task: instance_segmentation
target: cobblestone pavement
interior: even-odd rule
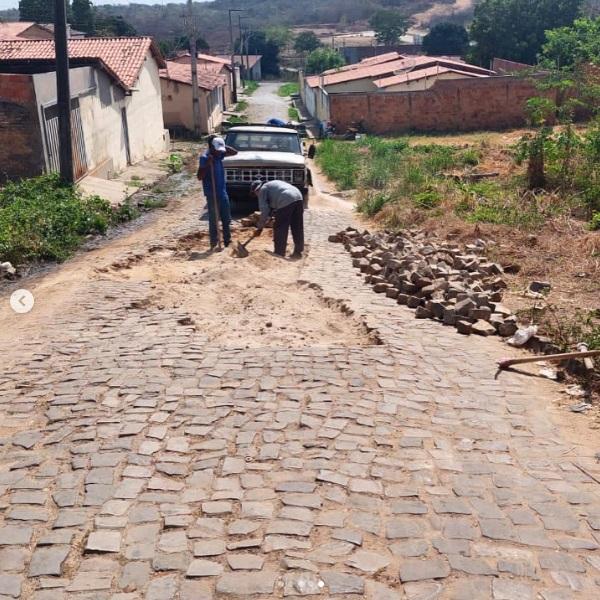
[[[289,100],[281,97],[276,93],[283,82],[276,81],[272,82],[263,81],[255,92],[250,96],[249,106],[246,112],[249,122],[254,123],[265,123],[272,118],[278,118],[287,122],[289,118],[288,114]]]
[[[232,346],[211,347],[180,311],[144,305],[152,282],[83,280],[43,329],[19,326],[20,343],[11,342],[6,331],[0,337],[3,367],[0,377],[0,598],[130,600],[315,597],[324,599],[415,600],[435,599],[554,600],[600,597],[600,505],[599,484],[577,467],[600,479],[600,469],[592,455],[560,434],[546,413],[559,390],[552,384],[509,373],[494,379],[494,363],[503,353],[497,340],[465,338],[432,322],[416,322],[411,311],[373,293],[360,281],[342,247],[326,241],[328,235],[351,223],[350,212],[313,209],[307,218],[310,253],[301,268],[301,280],[321,288],[325,297],[340,300],[345,310],[361,316],[380,338],[381,345],[348,347],[260,348],[248,351]],[[151,251],[150,244],[121,245],[124,261]],[[164,236],[176,239],[198,224],[189,219]]]

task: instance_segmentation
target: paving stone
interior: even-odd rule
[[[11,524],[0,527],[0,546],[11,545],[26,545],[30,543],[33,533],[32,527],[28,526],[13,525]]]
[[[25,561],[28,558],[29,552],[23,548],[9,547],[0,549],[0,572],[11,572],[24,570]]]
[[[216,590],[218,593],[244,597],[259,594],[272,594],[274,590],[277,577],[277,573],[269,571],[263,571],[256,573],[243,573],[239,572],[224,573],[217,581]]]
[[[112,586],[113,574],[102,572],[80,571],[75,576],[72,582],[67,586],[66,591],[71,592],[97,592],[103,590],[110,590]]]
[[[55,576],[62,576],[63,564],[69,554],[70,546],[61,546],[57,545],[46,548],[36,548],[32,556],[29,568],[29,577],[35,577],[48,575]]]
[[[232,570],[262,570],[265,561],[264,557],[246,553],[239,553],[233,554],[229,553],[227,556],[227,562]]]
[[[199,559],[194,559],[190,564],[185,575],[188,577],[206,577],[219,575],[223,572],[224,568],[222,565],[217,562]]]
[[[415,520],[403,519],[399,518],[397,519],[393,519],[388,522],[386,526],[386,537],[389,539],[410,538],[421,537],[424,532],[424,526],[419,522]]]
[[[394,555],[402,557],[417,557],[427,555],[430,545],[424,540],[410,540],[405,542],[397,542],[390,545],[389,548]]]
[[[128,562],[124,567],[118,582],[119,588],[127,592],[141,590],[145,588],[150,579],[151,567],[147,562],[135,561],[133,562]]]
[[[322,571],[321,574],[323,580],[330,594],[363,594],[365,585],[362,577],[342,572],[332,571]]]
[[[226,532],[230,535],[247,535],[256,531],[261,527],[260,523],[255,522],[248,520],[244,520],[238,519],[229,524]],[[222,535],[220,532],[217,536]],[[205,537],[213,537],[212,535]]]
[[[199,542],[195,542],[193,552],[195,556],[199,557],[210,556],[217,556],[226,552],[226,548],[225,541],[216,539],[214,540],[205,541]]]
[[[344,561],[346,565],[353,567],[361,571],[369,573],[375,573],[387,567],[390,563],[390,559],[388,556],[366,550],[357,550],[348,560]]]
[[[535,596],[535,593],[532,587],[527,584],[506,579],[494,579],[492,583],[492,594],[494,600],[513,600],[517,599],[522,600],[534,600]]]
[[[284,576],[284,596],[302,596],[319,595],[323,593],[323,589],[325,585],[324,581],[317,575],[311,572],[301,572],[297,573],[286,573]]]
[[[4,574],[0,574],[0,597],[4,597],[21,598],[21,589],[23,578],[21,575]]]
[[[171,600],[176,597],[179,586],[178,578],[174,574],[153,579],[148,586],[146,593],[145,600]]]
[[[496,568],[492,566],[484,560],[477,558],[471,558],[459,555],[449,555],[448,558],[450,565],[452,569],[465,572],[472,575],[494,575],[497,573]]]
[[[586,570],[584,563],[576,558],[568,554],[560,552],[546,552],[539,555],[539,562],[542,569],[560,571],[585,572]]]
[[[180,571],[185,572],[188,568],[191,561],[191,556],[186,552],[173,552],[175,553],[155,552],[152,558],[152,568],[156,571]]]
[[[86,544],[86,551],[95,552],[101,552],[116,553],[120,551],[121,545],[121,533],[116,531],[102,530],[104,531],[96,531],[91,533]]]
[[[444,560],[438,559],[429,559],[425,560],[413,559],[408,559],[400,564],[400,579],[403,583],[406,582],[445,578],[450,574],[450,569],[448,565]]]
[[[436,600],[441,597],[443,587],[441,584],[433,582],[420,582],[418,583],[408,583],[403,586],[407,600]]]
[[[266,534],[292,535],[306,537],[304,536],[309,536],[312,529],[312,524],[299,521],[287,520],[274,520],[266,527]]]
[[[350,529],[335,529],[331,534],[331,538],[335,539],[349,542],[358,546],[362,545],[363,538],[363,534],[357,531]]]

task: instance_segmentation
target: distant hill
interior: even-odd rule
[[[234,0],[218,0],[211,2],[195,3],[194,9],[200,36],[207,40],[213,51],[220,52],[229,49],[229,31],[228,8],[244,8],[244,26],[254,29],[262,29],[267,26],[282,25],[290,27],[304,25],[337,23],[342,30],[354,24],[366,24],[372,13],[381,8],[396,8],[415,18],[414,23],[425,28],[429,23],[448,18],[454,21],[463,22],[470,17],[475,0],[321,0]],[[95,4],[99,12],[109,16],[120,16],[133,26],[139,34],[150,35],[160,41],[176,39],[186,34],[186,5],[178,3],[157,4],[153,5],[134,3],[127,5],[101,4],[101,0],[96,0]],[[0,20],[18,20],[18,10],[0,11]],[[236,12],[234,16],[234,34],[237,38],[238,17]]]

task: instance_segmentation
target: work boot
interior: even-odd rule
[[[298,252],[294,252],[288,257],[292,260],[298,260],[302,258],[302,253]]]

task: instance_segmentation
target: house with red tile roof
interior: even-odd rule
[[[53,39],[54,35],[54,24],[45,24],[32,22],[16,21],[10,22],[0,22],[0,40],[40,39]],[[73,29],[68,26],[68,38],[81,38],[85,37],[85,33]]]
[[[69,39],[68,46],[70,61],[74,152],[77,179],[87,174],[107,176],[161,152],[167,147],[168,135],[163,124],[160,71],[166,64],[157,46],[150,37]],[[0,151],[0,162],[3,166],[3,177],[11,179],[36,175],[44,171],[58,171],[58,126],[55,72],[55,49],[53,40],[19,40],[0,40]]]
[[[211,72],[222,76],[225,81],[224,89],[225,107],[229,108],[234,104],[233,93],[233,78],[236,77],[236,81],[240,83],[239,74],[239,69],[235,68],[235,75],[229,59],[202,53],[198,53],[198,73]],[[189,52],[184,52],[169,61],[170,62],[191,65],[191,56]]]
[[[319,75],[310,76],[301,79],[301,94],[309,113],[322,122],[330,120],[330,100],[334,94],[362,94],[423,91],[432,88],[438,81],[458,79],[484,78],[493,76],[494,72],[452,58],[414,55],[405,56],[393,51],[381,55],[364,59],[358,63],[327,71]]]
[[[164,125],[175,134],[192,132],[194,128],[192,101],[192,81],[191,64],[184,62],[167,61],[166,68],[160,71]],[[223,114],[227,107],[225,90],[227,82],[227,76],[221,73],[218,63],[207,63],[216,67],[204,68],[199,64],[198,71],[198,80],[200,107],[201,131],[205,134],[212,133],[218,129],[223,121]]]

